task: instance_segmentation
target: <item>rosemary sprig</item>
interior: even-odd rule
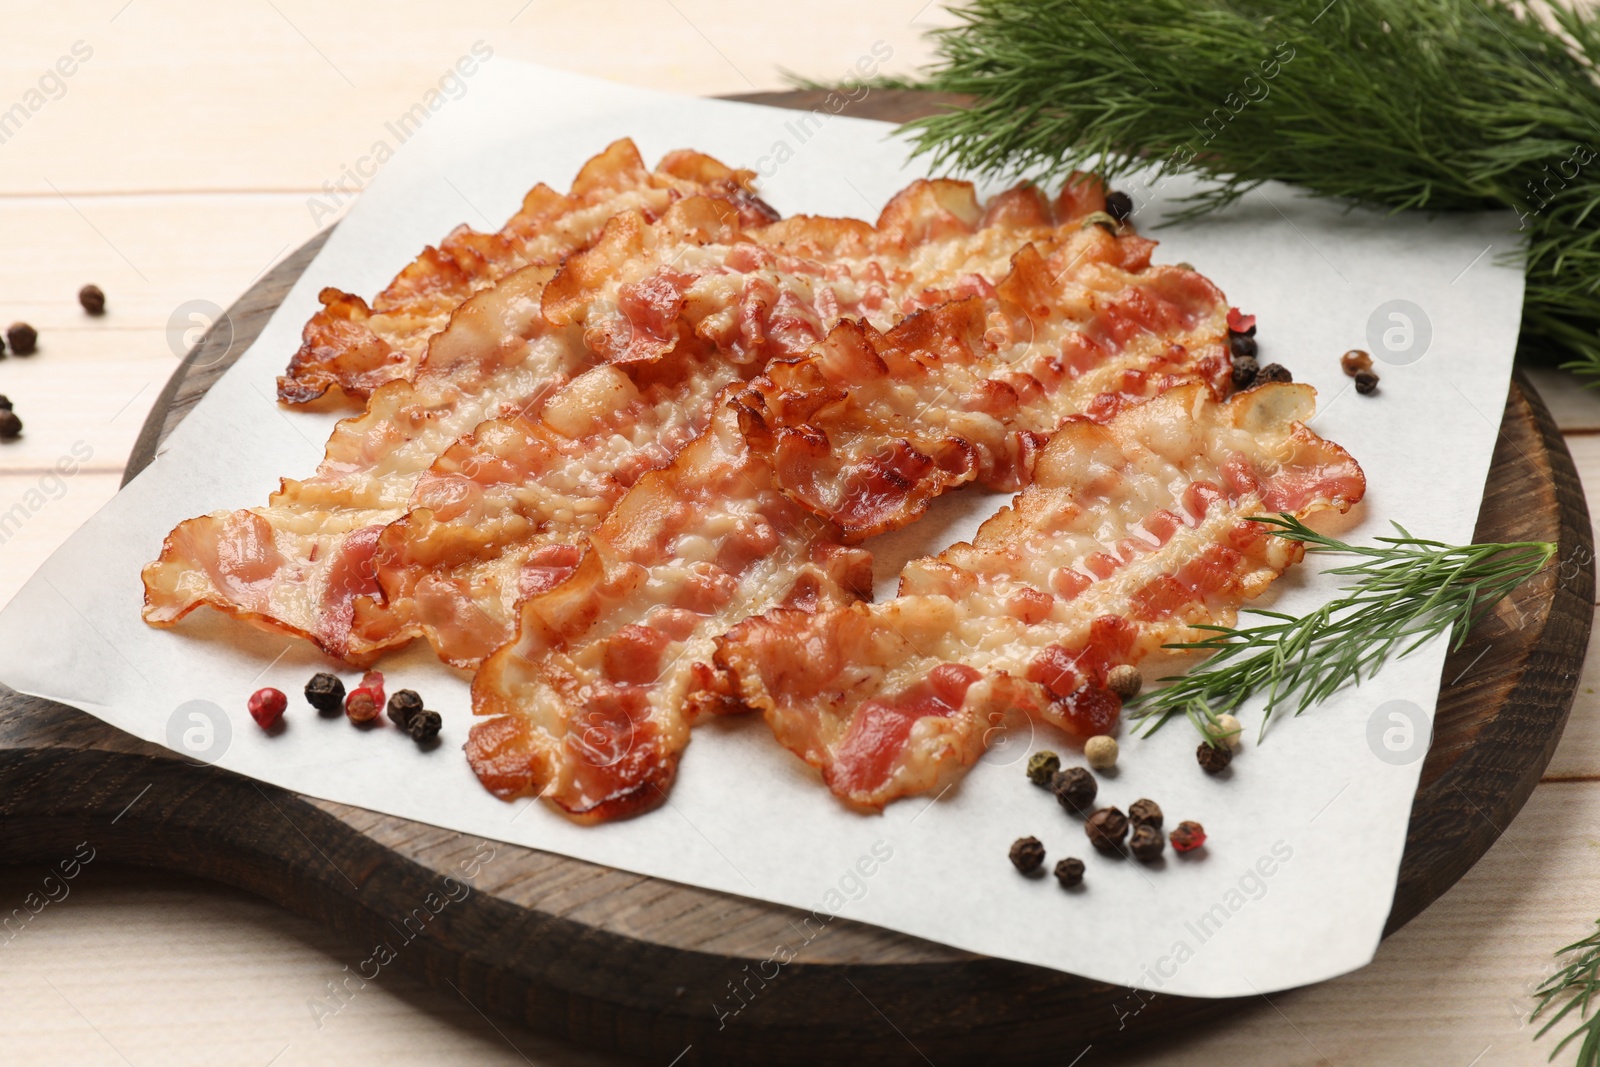
[[[1576,1009],[1579,1023],[1555,1046],[1550,1055],[1551,1061],[1567,1045],[1581,1034],[1583,1038],[1577,1054],[1576,1067],[1600,1067],[1600,1014],[1590,1015],[1590,1002],[1600,989],[1600,930],[1586,938],[1564,947],[1556,953],[1557,959],[1570,955],[1574,956],[1565,967],[1545,980],[1534,993],[1538,1000],[1529,1020],[1534,1021],[1560,1001],[1561,1006],[1536,1033],[1535,1038],[1541,1037]]]
[[[962,24],[935,33],[937,60],[919,87],[972,96],[974,104],[910,124],[919,151],[978,174],[1059,177],[1072,168],[1099,169],[1113,176],[1139,166],[1202,174],[1218,181],[1192,205],[1197,212],[1225,205],[1266,179],[1284,180],[1323,195],[1396,209],[1454,210],[1504,206],[1518,213],[1528,238],[1526,296],[1520,354],[1600,375],[1600,32],[1600,12],[1554,4],[1527,5],[1513,0],[972,0],[957,13]]]
[[[1453,647],[1459,647],[1472,623],[1549,562],[1558,547],[1552,542],[1493,543],[1458,546],[1417,538],[1395,523],[1398,536],[1379,537],[1373,546],[1355,546],[1319,533],[1289,514],[1252,518],[1273,527],[1273,534],[1303,543],[1309,552],[1356,557],[1354,562],[1326,571],[1355,579],[1339,595],[1303,617],[1267,610],[1252,612],[1273,621],[1244,628],[1198,625],[1213,636],[1167,647],[1212,652],[1206,663],[1185,674],[1161,680],[1172,683],[1136,698],[1132,717],[1145,722],[1148,735],[1177,713],[1185,713],[1205,737],[1216,737],[1215,717],[1259,693],[1268,694],[1261,731],[1277,709],[1292,702],[1296,715],[1345,686],[1369,677],[1391,656],[1404,656],[1441,632],[1454,632]]]

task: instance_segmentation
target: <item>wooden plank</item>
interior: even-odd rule
[[[62,477],[54,471],[40,474],[0,474],[0,560],[0,604],[7,603],[27,579],[62,542],[114,494],[120,482],[120,464],[108,470],[94,466],[93,461],[71,477]]]
[[[884,74],[908,74],[931,54],[924,31],[950,17],[929,0],[814,0],[780,32],[773,32],[772,9],[717,0],[640,4],[624,0],[591,0],[582,4],[489,0],[404,8],[369,0],[340,5],[337,17],[309,0],[238,6],[187,2],[160,5],[112,0],[94,17],[77,4],[31,10],[25,35],[10,37],[0,69],[0,110],[23,98],[44,71],[81,39],[94,52],[57,99],[46,100],[4,147],[8,165],[0,170],[0,194],[158,190],[317,190],[385,133],[385,125],[418,102],[481,39],[500,57],[537,62],[658,89],[708,95],[782,88],[785,69],[821,79],[843,79],[880,40],[893,55],[875,69]],[[127,100],[139,100],[138,121],[128,121]]]

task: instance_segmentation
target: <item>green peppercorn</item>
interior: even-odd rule
[[[1060,766],[1059,756],[1054,751],[1042,750],[1033,754],[1028,761],[1026,774],[1035,785],[1049,787]]]

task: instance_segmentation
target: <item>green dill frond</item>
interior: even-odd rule
[[[1320,195],[1393,209],[1462,210],[1505,207],[1517,213],[1527,238],[1527,282],[1521,354],[1600,375],[1600,86],[1594,72],[1600,53],[1600,12],[1542,5],[1543,16],[1503,0],[975,0],[956,12],[960,24],[935,32],[937,58],[920,87],[973,97],[974,105],[910,123],[917,150],[939,163],[984,175],[1059,178],[1072,169],[1099,169],[1113,177],[1140,166],[1205,175],[1216,182],[1191,205],[1198,212],[1221,207],[1264,180],[1285,180]]]
[[[1252,613],[1270,621],[1243,628],[1203,625],[1194,628],[1212,633],[1201,640],[1166,647],[1212,653],[1202,665],[1186,674],[1162,679],[1170,685],[1146,693],[1132,701],[1132,715],[1150,734],[1175,714],[1186,714],[1203,736],[1212,735],[1217,715],[1234,710],[1253,695],[1267,695],[1261,730],[1280,707],[1292,705],[1295,714],[1374,674],[1389,658],[1402,657],[1441,633],[1451,633],[1458,648],[1470,626],[1519,585],[1547,565],[1558,547],[1552,542],[1497,543],[1457,546],[1414,537],[1396,523],[1397,536],[1378,537],[1374,546],[1354,546],[1318,532],[1287,514],[1252,519],[1274,527],[1272,534],[1301,542],[1309,553],[1355,557],[1355,561],[1326,571],[1350,579],[1339,595],[1303,617],[1263,609]]]

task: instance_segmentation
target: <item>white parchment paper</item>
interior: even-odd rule
[[[764,194],[780,211],[872,217],[918,170],[887,125],[645,92],[496,59],[410,138],[370,185],[255,344],[176,431],[153,465],[70,538],[0,614],[0,678],[16,689],[70,703],[150,742],[209,744],[223,767],[303,793],[684,882],[889,927],[961,948],[1169,992],[1211,997],[1267,992],[1335,976],[1370,960],[1387,914],[1444,658],[1437,643],[1267,735],[1218,780],[1197,771],[1193,730],[1177,722],[1147,741],[1124,736],[1120,770],[1102,782],[1101,800],[1121,806],[1148,795],[1175,821],[1201,820],[1211,836],[1204,853],[1151,867],[1094,856],[1080,826],[1021,774],[1032,748],[1071,746],[1041,726],[1036,738],[1008,736],[953,790],[893,804],[880,817],[848,813],[754,718],[697,729],[668,806],[628,822],[582,829],[527,801],[500,803],[480,788],[459,751],[471,722],[466,681],[418,650],[384,661],[390,690],[412,686],[445,715],[444,746],[425,754],[394,728],[363,731],[312,714],[297,695],[309,674],[329,665],[314,649],[202,611],[171,632],[141,622],[139,571],[177,521],[203,512],[262,503],[281,477],[313,471],[334,418],[278,410],[273,386],[325,284],[372,295],[421,248],[460,222],[496,229],[539,179],[563,189],[581,164],[615,137],[633,136],[649,161],[685,145],[763,171]],[[1139,224],[1162,242],[1157,262],[1191,261],[1259,320],[1263,362],[1282,361],[1321,394],[1315,429],[1350,448],[1369,476],[1368,498],[1342,531],[1353,540],[1380,535],[1392,519],[1423,536],[1470,540],[1505,397],[1522,296],[1522,275],[1501,258],[1518,247],[1510,216],[1386,217],[1315,202],[1270,185],[1222,216],[1182,229],[1151,225],[1189,185],[1133,183]],[[877,543],[881,591],[906,557],[968,535],[1002,498],[965,492],[948,498],[920,525]],[[1088,862],[1086,889],[1075,894],[1017,874],[1005,859],[1010,842],[1036,834],[1054,860],[1076,854]],[[1389,346],[1378,397],[1358,397],[1337,364],[1343,350]],[[292,694],[287,731],[269,738],[248,719],[246,695],[269,683]],[[1275,606],[1301,612],[1336,587],[1310,563],[1279,583]],[[182,706],[208,700],[226,711],[226,737],[206,736]],[[1253,740],[1258,713],[1243,715]]]

